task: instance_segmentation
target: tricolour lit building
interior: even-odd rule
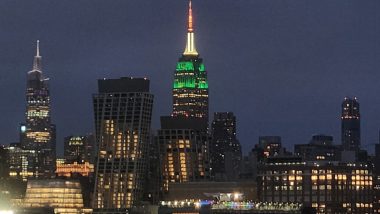
[[[195,45],[192,10],[191,0],[189,4],[188,28],[186,48],[184,52],[177,63],[174,79],[173,90],[173,111],[172,116],[194,117],[199,118],[204,118],[208,122],[208,87],[207,74],[202,58],[200,58],[195,46]]]
[[[96,140],[98,147],[98,152],[95,175],[94,208],[94,213],[126,213],[128,209],[137,204],[142,199],[143,189],[143,183],[145,178],[146,162],[147,157],[145,155],[149,139],[153,102],[153,96],[149,91],[149,80],[145,78],[137,78],[123,77],[119,79],[106,79],[98,81],[98,94],[93,95],[93,100],[95,120]]]
[[[48,82],[49,79],[44,77],[42,71],[42,64],[39,49],[39,41],[37,41],[37,50],[35,58],[34,56],[33,69],[27,73],[27,82],[26,99],[27,103],[26,110],[26,120],[25,124],[21,124],[20,131],[20,141],[23,149],[30,150],[35,150],[38,157],[38,161],[36,171],[34,177],[43,177],[47,178],[53,176],[55,171],[55,155],[56,133],[55,125],[51,123],[50,92]]]

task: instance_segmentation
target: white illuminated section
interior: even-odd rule
[[[192,32],[188,32],[187,35],[187,42],[185,50],[183,54],[186,55],[198,55],[198,53],[195,47],[194,37],[194,33]]]
[[[193,55],[197,56],[198,54],[195,47],[194,36],[193,20],[192,11],[192,7],[191,0],[189,2],[188,19],[188,26],[187,41],[185,50],[183,54],[184,55]]]
[[[22,125],[24,126],[21,126],[21,132],[25,132],[26,130],[26,126]],[[0,213],[1,214],[1,211]]]

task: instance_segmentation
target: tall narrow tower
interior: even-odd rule
[[[36,165],[36,170],[32,177],[52,177],[55,173],[55,143],[56,137],[55,130],[55,125],[51,123],[50,102],[50,94],[49,90],[48,79],[43,77],[42,69],[42,65],[39,47],[39,41],[37,41],[36,56],[35,54],[32,70],[27,73],[27,82],[26,99],[27,103],[25,117],[26,115],[26,120],[25,124],[21,124],[20,131],[20,140],[22,148],[29,150],[35,150],[38,157],[38,162]]]
[[[352,99],[352,98],[345,97],[345,98],[342,104],[341,127],[341,135],[343,148],[346,150],[355,150],[355,151],[359,150],[360,144],[360,115],[359,102],[358,102],[356,97]]]
[[[184,52],[177,62],[176,70],[174,75],[173,94],[173,111],[171,116],[165,117],[161,117],[161,128],[158,132],[157,139],[159,147],[159,155],[161,160],[162,182],[162,190],[169,191],[171,183],[196,182],[210,179],[209,153],[208,118],[208,90],[207,73],[201,58],[200,58],[195,46],[192,9],[192,5],[190,0],[188,11],[188,27],[186,48]]]
[[[236,118],[232,112],[214,112],[214,118],[211,125],[211,130],[212,140],[210,146],[211,166],[214,179],[219,180],[233,180],[238,178],[240,172],[239,169],[242,157],[241,146],[236,136]]]
[[[119,79],[106,79],[98,81],[98,94],[93,94],[93,99],[95,120],[96,140],[98,147],[94,196],[94,213],[128,213],[127,210],[138,203],[142,200],[146,171],[146,148],[149,139],[153,102],[153,96],[149,91],[149,80],[144,78],[123,77]]]
[[[200,58],[195,46],[193,22],[192,7],[191,1],[189,2],[188,17],[188,27],[186,47],[184,52],[177,63],[174,79],[173,90],[173,111],[172,116],[179,117],[203,118],[208,122],[208,87],[207,74],[202,58]]]

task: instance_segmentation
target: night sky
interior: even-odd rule
[[[292,151],[294,144],[307,143],[313,134],[324,134],[333,135],[336,144],[340,144],[340,106],[345,96],[357,96],[361,106],[362,143],[367,145],[377,143],[380,124],[380,0],[342,0],[338,1],[324,0],[193,0],[193,6],[197,49],[204,61],[208,74],[210,93],[210,113],[217,111],[231,111],[236,114],[238,122],[238,136],[246,153],[257,142],[260,135],[280,135],[285,145]],[[1,104],[0,143],[5,144],[18,141],[18,123],[25,121],[25,106],[26,72],[31,71],[36,39],[40,40],[44,74],[51,79],[52,120],[57,126],[58,151],[62,151],[64,135],[93,133],[92,94],[97,91],[97,78],[117,78],[123,76],[148,77],[151,81],[151,90],[155,97],[152,129],[159,129],[159,116],[171,114],[171,89],[176,62],[185,48],[187,7],[187,0],[63,0],[59,1],[45,0],[1,0],[0,5],[0,90]]]

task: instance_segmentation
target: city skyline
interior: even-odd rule
[[[277,3],[251,2],[229,3],[221,0],[217,8],[209,8],[213,3],[194,1],[195,23],[197,31],[196,45],[204,60],[210,85],[210,113],[217,111],[232,111],[237,117],[238,140],[242,143],[244,154],[258,142],[258,136],[269,135],[281,135],[285,146],[291,150],[294,144],[307,142],[313,134],[321,133],[334,136],[334,144],[340,144],[340,104],[345,96],[356,96],[361,105],[362,145],[377,143],[380,125],[378,108],[380,104],[377,94],[376,80],[380,77],[376,72],[379,68],[379,29],[375,25],[380,19],[376,12],[380,5],[374,1],[359,3],[332,4],[327,17],[309,8],[306,3]],[[26,72],[30,69],[35,40],[41,39],[41,53],[44,57],[44,73],[51,78],[52,122],[57,124],[57,143],[58,153],[62,153],[64,136],[94,132],[91,104],[91,94],[96,88],[96,80],[100,78],[116,78],[120,76],[147,77],[151,82],[156,101],[153,118],[153,128],[158,130],[159,116],[171,114],[171,90],[175,65],[174,61],[183,50],[186,28],[186,1],[169,3],[151,3],[162,8],[157,11],[143,7],[145,3],[107,3],[97,0],[98,5],[80,14],[86,3],[79,4],[79,9],[68,12],[57,11],[60,6],[68,7],[76,5],[36,5],[26,2],[31,8],[28,15],[37,15],[37,19],[28,21],[23,16],[27,9],[26,5],[0,16],[19,14],[22,21],[15,26],[15,30],[27,23],[43,23],[44,16],[36,13],[38,9],[51,7],[57,14],[49,14],[66,17],[71,13],[80,20],[60,20],[46,21],[49,30],[38,32],[43,27],[38,25],[28,37],[14,38],[0,36],[0,42],[6,55],[0,53],[0,60],[4,65],[3,77],[0,81],[2,97],[9,98],[11,105],[1,107],[0,111],[10,115],[1,127],[4,145],[18,140],[18,122],[23,120]],[[65,36],[60,35],[55,22],[64,22],[77,31]],[[240,37],[245,30],[253,39],[244,47]],[[101,12],[100,25],[91,22],[90,18],[96,11]],[[239,33],[235,34],[225,30],[234,25],[232,21],[241,22],[234,30]],[[139,9],[146,21],[138,20],[132,10]],[[310,38],[289,37],[297,32]],[[126,21],[111,25],[119,16]],[[251,15],[247,9],[257,10],[260,14]],[[336,17],[335,23],[327,23],[329,17]],[[168,8],[174,8],[172,16],[166,14]],[[18,3],[6,2],[7,6],[15,7]],[[9,87],[13,87],[14,97],[9,95]],[[293,24],[288,33],[282,29]],[[264,12],[273,13],[271,17],[266,17]],[[160,21],[153,19],[154,15],[161,17]],[[11,27],[6,23],[0,23],[0,26]],[[354,22],[345,23],[348,17]],[[323,2],[316,5],[323,9]],[[338,38],[345,40],[336,44]],[[225,58],[225,62],[220,62],[220,57]],[[129,23],[129,18],[137,23]],[[104,29],[112,31],[104,34]],[[112,14],[106,9],[115,10]],[[291,11],[299,12],[292,16]],[[298,11],[303,8],[310,11]],[[362,20],[373,21],[367,23]],[[154,40],[146,42],[148,38]],[[307,20],[298,20],[303,17]]]

